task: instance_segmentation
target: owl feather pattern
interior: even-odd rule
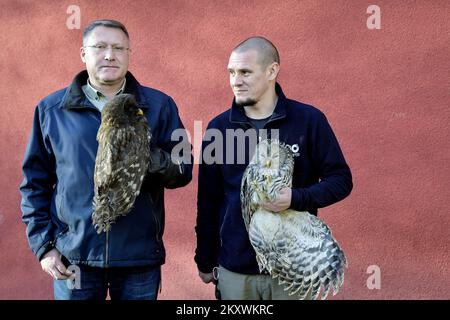
[[[109,231],[118,218],[129,213],[139,193],[150,162],[150,143],[151,135],[147,120],[142,111],[138,106],[133,95],[127,94],[119,94],[106,104],[102,111],[102,120],[97,136],[99,145],[95,162],[93,211],[92,218],[93,224],[98,233]]]
[[[279,190],[285,187],[291,188],[294,164],[293,156],[289,147],[276,139],[262,141],[257,145],[255,153],[243,176],[241,187],[241,204],[243,217],[249,236],[250,241],[256,253],[256,258],[261,272],[266,271],[281,284],[290,295],[297,295],[299,299],[311,298],[318,299],[322,287],[321,299],[326,299],[332,287],[333,295],[337,294],[344,280],[344,270],[347,265],[346,256],[334,238],[328,226],[317,217],[307,212],[301,212],[289,209],[275,214],[261,207],[265,202],[274,200]]]

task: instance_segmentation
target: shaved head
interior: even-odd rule
[[[262,67],[266,67],[272,63],[276,61],[280,65],[280,60],[278,51],[271,41],[263,37],[257,36],[255,37],[251,37],[245,40],[236,46],[232,51],[233,52],[240,53],[245,52],[250,50],[254,50],[258,52],[259,58],[259,62]]]

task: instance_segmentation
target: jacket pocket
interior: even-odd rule
[[[64,249],[66,242],[67,242],[66,239],[64,239],[69,230],[69,226],[65,226],[64,228],[55,235],[55,239],[54,241],[55,245],[61,253]]]
[[[229,219],[230,207],[232,205],[229,201],[226,205],[225,210],[221,223],[219,233],[220,237],[220,241],[221,247],[223,244],[224,232],[228,232],[223,230],[226,229],[226,224],[229,223]]]
[[[161,242],[161,220],[156,211],[158,210],[155,210],[153,200],[150,193],[146,193],[146,197],[148,200],[150,205],[152,216],[154,221],[155,229],[155,238],[158,244],[159,243]]]

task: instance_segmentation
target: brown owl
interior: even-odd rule
[[[273,278],[278,278],[280,285],[284,285],[290,295],[297,295],[299,299],[311,298],[316,300],[320,295],[320,291],[323,287],[321,298],[325,299],[333,287],[333,295],[337,293],[344,280],[344,269],[347,265],[346,256],[333,236],[328,226],[318,218],[308,212],[301,212],[289,209],[276,213],[271,212],[263,208],[263,204],[274,200],[279,190],[285,187],[291,188],[294,165],[294,160],[290,147],[275,139],[262,141],[257,145],[255,153],[243,176],[241,188],[241,204],[243,217],[249,236],[250,241],[256,253],[256,258],[261,271],[268,271]]]
[[[99,145],[95,162],[93,212],[92,216],[93,224],[98,233],[109,231],[112,225],[119,217],[127,214],[131,209],[139,193],[150,162],[150,143],[151,135],[147,120],[142,111],[138,107],[134,96],[129,94],[121,94],[116,96],[103,107],[101,118],[101,125],[97,134],[97,138]]]

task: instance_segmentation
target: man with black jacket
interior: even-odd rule
[[[177,188],[187,185],[192,178],[192,164],[172,161],[171,151],[179,141],[171,141],[173,130],[184,130],[176,105],[172,98],[162,92],[141,85],[128,70],[131,49],[128,32],[122,23],[112,20],[96,20],[84,29],[81,57],[87,69],[79,73],[70,86],[46,97],[36,107],[31,135],[23,163],[23,181],[20,187],[21,196],[22,220],[27,226],[27,236],[31,249],[40,261],[43,270],[54,278],[54,299],[105,299],[109,290],[110,299],[156,299],[161,277],[160,268],[165,261],[165,251],[162,239],[164,228],[164,188]],[[151,155],[151,164],[143,185],[131,211],[127,216],[119,218],[109,231],[97,234],[91,219],[94,190],[93,177],[97,147],[96,135],[101,121],[101,110],[110,99],[119,93],[129,93],[134,95],[139,106],[146,116],[152,132]],[[74,287],[65,280],[76,276]]]
[[[225,136],[233,131],[238,140],[240,135],[263,137],[262,130],[267,129],[266,135],[270,137],[269,132],[276,132],[280,140],[290,146],[295,158],[293,188],[283,188],[274,202],[265,204],[265,208],[275,213],[290,208],[299,211],[307,211],[317,216],[317,209],[336,203],[349,195],[352,189],[352,177],[337,140],[324,114],[314,107],[286,98],[277,80],[280,64],[278,51],[270,41],[261,37],[252,37],[242,42],[231,52],[228,67],[234,98],[231,108],[216,117],[209,123],[202,147],[204,161],[199,166],[197,223],[196,227],[197,245],[195,258],[201,279],[206,283],[218,281],[218,286],[222,299],[296,299],[295,295],[291,296],[273,279],[267,274],[260,274],[254,250],[251,246],[242,216],[240,201],[240,189],[242,177],[253,151],[250,143],[238,144],[227,144],[220,148],[215,140],[209,139],[208,130],[219,131]],[[242,154],[245,156],[245,164],[237,161]],[[234,141],[227,136],[222,141]],[[204,159],[212,154],[215,159]],[[210,148],[213,142],[216,148]],[[214,154],[209,151],[215,149]]]

